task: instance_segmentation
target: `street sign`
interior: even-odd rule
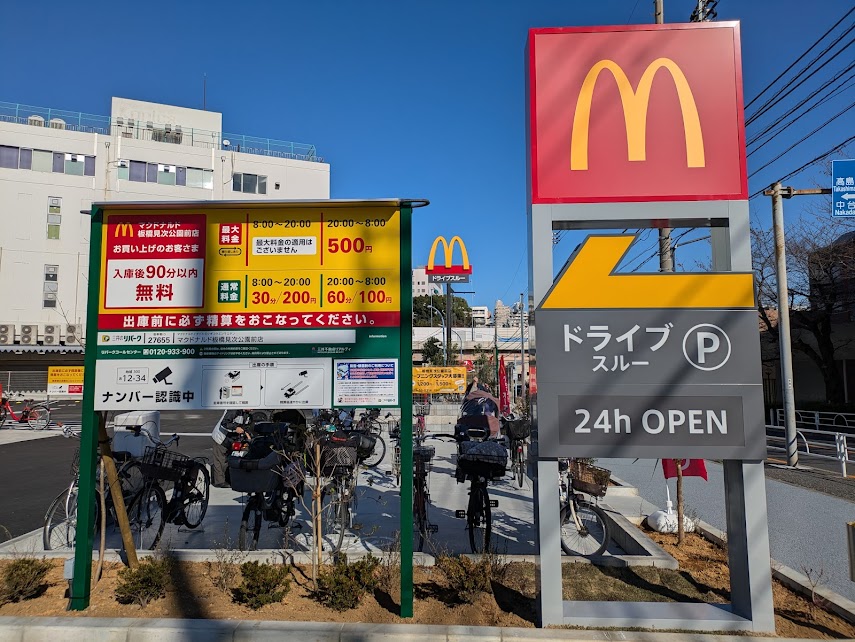
[[[224,208],[201,204],[193,208],[141,207],[134,209],[105,205],[99,288],[95,410],[187,410],[209,408],[311,408],[335,406],[359,395],[333,395],[332,358],[396,358],[400,341],[401,262],[400,213],[395,207],[372,204],[337,207],[309,204],[287,207],[232,206]],[[392,383],[385,382],[371,405],[397,405],[397,365]],[[370,399],[375,390],[363,384],[361,398]]]
[[[48,396],[79,395],[83,393],[84,366],[48,366],[47,392]]]
[[[747,188],[739,30],[738,22],[682,24],[530,29],[528,49],[529,134],[531,161],[531,200],[533,204],[747,199]]]
[[[615,265],[634,239],[634,235],[590,236],[569,262],[534,315],[537,335],[539,456],[543,457],[683,457],[737,459],[763,459],[766,455],[758,324],[750,273],[625,275],[613,273]]]
[[[467,366],[461,367],[413,367],[413,394],[450,394],[461,393],[465,392]]]
[[[850,217],[855,216],[855,159],[839,160],[832,161],[832,191],[833,213],[833,217]]]

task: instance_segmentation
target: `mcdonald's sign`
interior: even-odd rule
[[[681,200],[744,200],[747,195],[739,26],[737,22],[658,25],[531,29],[528,42],[531,176],[531,203],[631,202]]]
[[[431,283],[451,283],[468,282],[472,271],[466,248],[461,238],[455,235],[449,243],[443,236],[438,236],[433,242],[429,255],[428,263],[425,271]],[[457,265],[453,264],[454,245],[459,245],[462,263]],[[436,251],[442,244],[444,261],[442,265],[436,265]]]
[[[134,230],[132,224],[128,223],[117,223],[115,229],[114,236],[118,238],[121,237],[134,237]]]

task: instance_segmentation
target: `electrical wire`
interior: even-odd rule
[[[749,179],[781,158],[797,146],[802,143],[832,122],[850,110],[855,106],[855,102],[853,102],[819,126],[786,149],[768,162],[752,172],[748,176]]]
[[[855,134],[844,141],[835,146],[826,152],[809,161],[797,169],[780,178],[778,182],[786,181],[810,166],[827,158],[855,140]],[[749,196],[749,201],[763,194],[766,189],[765,187]]]
[[[795,61],[776,78],[771,82],[752,99],[745,107],[746,111],[764,94],[770,89],[806,56],[815,47],[851,14],[855,11],[855,6],[854,6],[843,16],[817,40]]]
[[[844,52],[853,44],[855,44],[855,36],[839,50],[818,67],[806,75],[798,76],[794,78],[786,85],[782,88],[781,92],[771,99],[753,115],[745,121],[746,126],[753,124],[757,119],[765,114],[779,103],[823,68]],[[850,30],[855,26],[854,22],[848,29],[801,72],[803,74],[822,56],[826,53]],[[796,84],[791,86],[791,83],[800,77],[801,78]],[[782,90],[789,88],[786,92]]]
[[[764,130],[753,136],[746,142],[746,148],[756,144],[769,133],[773,134],[748,154],[749,157],[802,117],[821,105],[842,93],[855,78],[855,61],[846,68],[831,78],[796,105],[780,116]],[[808,102],[841,78],[851,71],[850,77],[842,81],[841,85],[793,118],[789,122],[783,123],[782,121],[796,112]]]

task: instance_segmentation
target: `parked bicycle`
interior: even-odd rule
[[[509,440],[509,449],[511,460],[512,473],[517,482],[519,488],[523,488],[527,462],[527,440],[531,433],[531,425],[529,421],[518,419],[512,419],[504,422],[505,433]]]
[[[10,400],[8,396],[4,394],[0,398],[0,426],[4,425],[7,419],[11,418],[12,420],[22,424],[25,423],[33,430],[44,430],[50,424],[51,402],[36,402],[32,399],[21,399],[24,405],[19,414],[15,413],[10,404]]]
[[[456,424],[454,437],[458,443],[456,476],[458,483],[470,482],[468,507],[465,511],[457,510],[455,516],[466,519],[472,553],[483,553],[490,551],[492,531],[492,508],[498,507],[498,501],[489,499],[488,486],[490,481],[504,477],[506,470],[508,455],[504,438],[500,437],[500,423],[498,417],[498,400],[486,391],[477,390],[466,393],[461,409],[461,415]]]
[[[305,474],[298,434],[290,423],[261,422],[252,426],[256,436],[250,438],[245,434],[231,433],[232,451],[228,459],[230,484],[233,490],[248,494],[241,521],[238,540],[239,550],[256,550],[263,520],[268,522],[268,528],[291,528],[296,511],[296,499],[303,494]]]
[[[592,465],[584,459],[559,460],[559,475],[561,507],[560,517],[561,531],[561,547],[565,554],[570,555],[590,557],[601,555],[606,549],[610,540],[609,526],[604,511],[596,505],[596,499],[604,496],[609,485],[610,471]],[[594,502],[585,498],[586,493],[592,497]]]
[[[435,447],[423,443],[430,436],[424,435],[414,435],[413,440],[413,513],[414,527],[418,537],[416,550],[422,552],[425,542],[431,534],[438,532],[438,526],[431,523],[428,517],[428,508],[430,503],[429,476],[432,460],[435,455]]]
[[[72,479],[67,489],[61,492],[51,503],[45,515],[43,530],[43,546],[45,550],[66,550],[74,548],[76,535],[78,510],[79,480],[79,447],[73,458],[71,469]],[[119,461],[117,463],[117,474],[132,530],[140,530],[130,516],[141,513],[134,503],[138,501],[137,494],[141,490],[143,478],[135,460]],[[104,499],[106,510],[106,518],[113,524],[117,523],[116,515],[112,494],[108,491]],[[101,511],[100,488],[96,478],[95,531],[99,530],[102,517]],[[80,431],[63,426],[63,437],[80,439]]]
[[[324,480],[321,495],[321,515],[323,538],[332,542],[332,551],[337,552],[341,551],[344,540],[345,531],[353,529],[353,517],[357,505],[356,486],[357,477],[356,472],[359,457],[357,443],[348,433],[336,432],[327,435],[321,443],[321,473]]]

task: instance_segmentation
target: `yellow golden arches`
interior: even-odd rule
[[[588,146],[590,115],[594,88],[601,71],[609,70],[614,78],[621,98],[627,135],[628,157],[629,161],[642,161],[646,159],[646,120],[653,79],[658,70],[664,68],[669,72],[676,88],[682,114],[688,167],[705,167],[705,156],[702,132],[698,111],[691,89],[682,71],[677,64],[667,58],[659,58],[648,64],[635,90],[621,67],[612,60],[602,60],[593,66],[584,79],[578,98],[573,123],[571,145],[571,170],[588,170]]]
[[[129,223],[121,223],[116,225],[115,232],[115,237],[125,237],[123,236],[133,237],[134,233],[133,226]]]
[[[444,264],[445,268],[452,268],[453,252],[455,244],[459,244],[461,252],[464,270],[470,270],[470,265],[467,251],[462,239],[458,236],[453,236],[449,244],[443,236],[438,236],[434,241],[431,248],[427,267],[427,271],[433,270],[435,265],[435,258],[436,250],[441,242],[444,252]]]

